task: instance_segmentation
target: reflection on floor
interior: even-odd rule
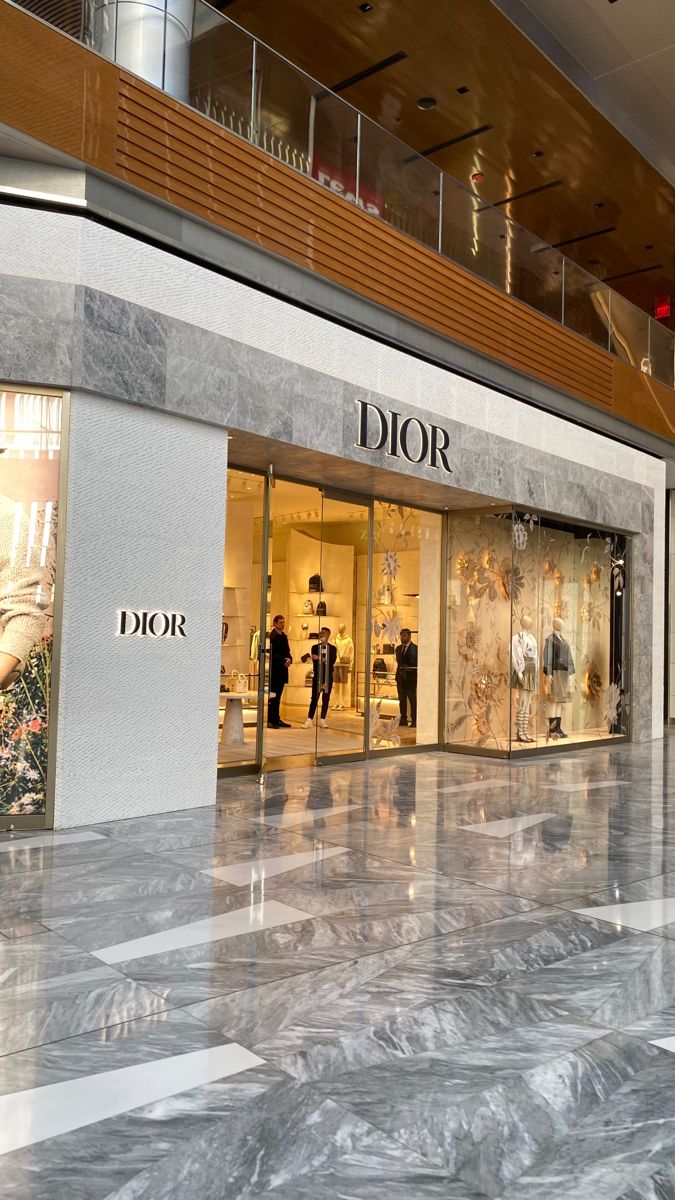
[[[282,716],[291,724],[291,728],[277,730],[265,728],[265,758],[271,759],[292,755],[314,754],[315,747],[320,756],[363,751],[364,725],[363,717],[354,710],[344,711],[329,710],[326,728],[317,728],[315,724],[309,729],[305,729],[306,710],[288,706]],[[255,761],[256,726],[247,724],[244,730],[245,746],[227,747],[219,744],[218,766]],[[400,745],[416,745],[416,730],[405,726],[399,732]]]
[[[0,836],[0,1031],[0,1197],[51,1200],[335,1200],[481,1200],[671,1200],[675,1195],[675,834],[675,736],[662,743],[605,747],[512,764],[435,753],[270,775],[262,789],[253,778],[221,781],[217,806],[53,834]]]

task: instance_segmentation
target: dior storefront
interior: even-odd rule
[[[0,782],[1,825],[39,822],[63,827],[211,803],[220,775],[428,749],[517,757],[630,738],[641,741],[662,737],[662,701],[665,466],[658,458],[258,290],[76,215],[1,209],[2,293],[8,333],[0,347],[0,539],[2,556]]]

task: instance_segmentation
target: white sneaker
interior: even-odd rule
[[[325,728],[327,727],[327,723],[326,719],[321,719],[319,720],[319,724],[321,728]]]
[[[313,723],[311,719],[307,718],[303,724],[303,728],[311,728]]]

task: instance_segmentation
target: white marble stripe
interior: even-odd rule
[[[260,1065],[265,1061],[236,1043],[230,1043],[210,1048],[64,1081],[5,1095],[0,1098],[0,1154],[5,1154],[96,1123]]]
[[[660,1039],[652,1039],[651,1044],[675,1054],[675,1037],[671,1036]]]
[[[263,819],[263,823],[283,828],[308,823],[320,818],[324,818],[353,811],[363,806],[356,804],[321,808],[310,810],[292,811],[268,816]]]
[[[50,832],[32,837],[28,836],[20,837],[14,836],[9,840],[0,842],[0,853],[34,848],[70,845],[97,840],[107,840],[103,835],[90,831],[68,833]]]
[[[522,830],[532,827],[556,816],[556,814],[547,812],[502,819],[469,825],[461,826],[461,830],[498,838],[508,837]]]
[[[589,790],[594,790],[627,786],[631,786],[629,782],[616,780],[607,780],[605,781],[561,784],[553,784],[545,785],[551,790],[565,792],[580,793]]]
[[[483,780],[474,781],[458,784],[449,785],[438,789],[439,793],[447,794],[461,792],[484,790],[488,788],[493,789],[506,787],[510,786],[510,780],[506,780],[497,778],[492,778]]]
[[[348,848],[338,847],[317,848],[313,850],[285,855],[259,858],[215,868],[206,869],[201,872],[237,886],[247,886],[284,873],[331,858],[349,853]]]
[[[646,932],[669,924],[675,920],[675,896],[640,901],[617,903],[611,905],[574,909],[578,914],[629,928]]]
[[[239,935],[312,919],[310,914],[274,900],[270,900],[160,932],[90,951],[93,956],[108,964],[113,964],[174,950],[231,938]]]

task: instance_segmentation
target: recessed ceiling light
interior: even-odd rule
[[[467,86],[463,85],[456,89],[458,93],[458,94],[463,95],[467,94],[470,90]]]
[[[429,96],[424,96],[417,100],[417,107],[422,110],[429,110],[434,108],[437,106],[437,102],[436,98]]]
[[[540,158],[543,157],[544,153],[542,150],[537,150],[532,153],[532,157],[536,158]]]
[[[362,3],[358,5],[358,10],[365,14],[371,12],[373,8],[373,5],[369,3]]]
[[[594,203],[594,208],[596,209],[600,209],[604,207],[604,202],[600,201]]]
[[[648,244],[644,246],[644,249],[649,251],[654,249],[654,248],[653,244]]]
[[[483,172],[477,171],[471,174],[471,181],[475,183],[479,183],[484,180],[484,176]]]

